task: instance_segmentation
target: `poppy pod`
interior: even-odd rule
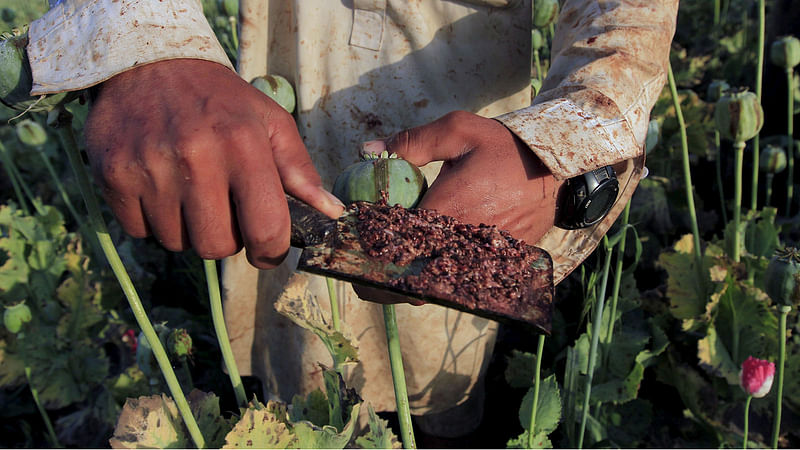
[[[772,63],[789,71],[800,63],[800,40],[793,36],[785,36],[773,42],[770,48],[770,58]]]
[[[770,297],[776,304],[788,306],[800,303],[800,250],[792,247],[788,247],[784,249],[777,251],[770,261],[765,274],[765,290]]]
[[[759,165],[761,170],[767,173],[775,174],[783,171],[787,165],[787,159],[785,150],[780,147],[772,145],[767,145],[762,151],[759,158]]]
[[[707,102],[717,102],[721,98],[723,94],[726,90],[730,89],[730,85],[726,81],[722,80],[713,80],[709,85],[707,89]]]
[[[546,27],[555,22],[558,16],[559,10],[559,5],[557,0],[537,0],[534,2],[533,13],[533,27],[540,28]]]
[[[532,29],[532,49],[537,50],[541,49],[545,43],[543,34],[537,29]]]
[[[296,99],[294,89],[289,81],[284,77],[277,75],[263,75],[255,78],[249,83],[276,102],[288,112],[293,114],[296,104]]]
[[[20,111],[30,111],[34,112],[49,111],[62,102],[74,99],[75,93],[61,93],[38,97],[31,97],[30,93],[33,81],[26,49],[28,42],[27,28],[20,28],[4,34],[0,37],[0,102],[10,108]]]
[[[404,207],[409,208],[416,206],[427,188],[427,181],[419,168],[394,154],[384,151],[380,154],[367,153],[362,156],[362,160],[347,167],[337,178],[332,193],[346,204],[358,201],[377,202],[386,194],[388,205],[398,204]]]
[[[745,90],[736,92],[726,91],[716,103],[714,117],[716,126],[722,137],[735,142],[744,142],[756,136],[763,125],[764,120],[761,106],[755,94]]]

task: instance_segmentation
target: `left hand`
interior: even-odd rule
[[[386,140],[365,143],[363,151],[367,153],[393,152],[419,167],[434,161],[444,161],[441,171],[422,199],[418,207],[432,209],[466,223],[494,225],[533,246],[554,224],[558,189],[561,185],[528,147],[500,122],[463,111],[455,111],[426,125],[402,131]],[[387,296],[379,291],[359,287],[357,291],[361,297],[382,303],[408,302],[418,304],[400,296]]]

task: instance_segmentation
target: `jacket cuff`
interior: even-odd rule
[[[204,16],[201,4],[195,0],[164,0],[157,2],[146,0],[75,0],[61,2],[42,17],[30,24],[28,51],[33,78],[32,96],[88,88],[136,66],[168,59],[187,58],[202,59],[233,67]]]
[[[581,104],[590,97],[595,101],[605,102],[607,106],[604,110],[609,112],[615,109],[611,100],[595,91],[586,90],[580,93],[574,93],[568,98],[553,99],[496,117],[529,147],[558,180],[568,179],[601,167],[616,164],[624,160],[642,155],[642,148],[638,143],[630,126],[622,114],[613,114],[603,117],[588,108],[583,108]]]

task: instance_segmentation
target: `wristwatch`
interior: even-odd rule
[[[612,166],[605,166],[570,179],[565,182],[561,203],[556,215],[556,226],[566,229],[576,229],[589,227],[603,219],[615,203],[619,190],[619,184]]]

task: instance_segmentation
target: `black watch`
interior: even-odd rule
[[[564,190],[556,216],[556,226],[566,229],[576,229],[588,227],[598,222],[604,218],[616,201],[619,190],[619,184],[612,166],[606,166],[570,179],[565,182]]]

